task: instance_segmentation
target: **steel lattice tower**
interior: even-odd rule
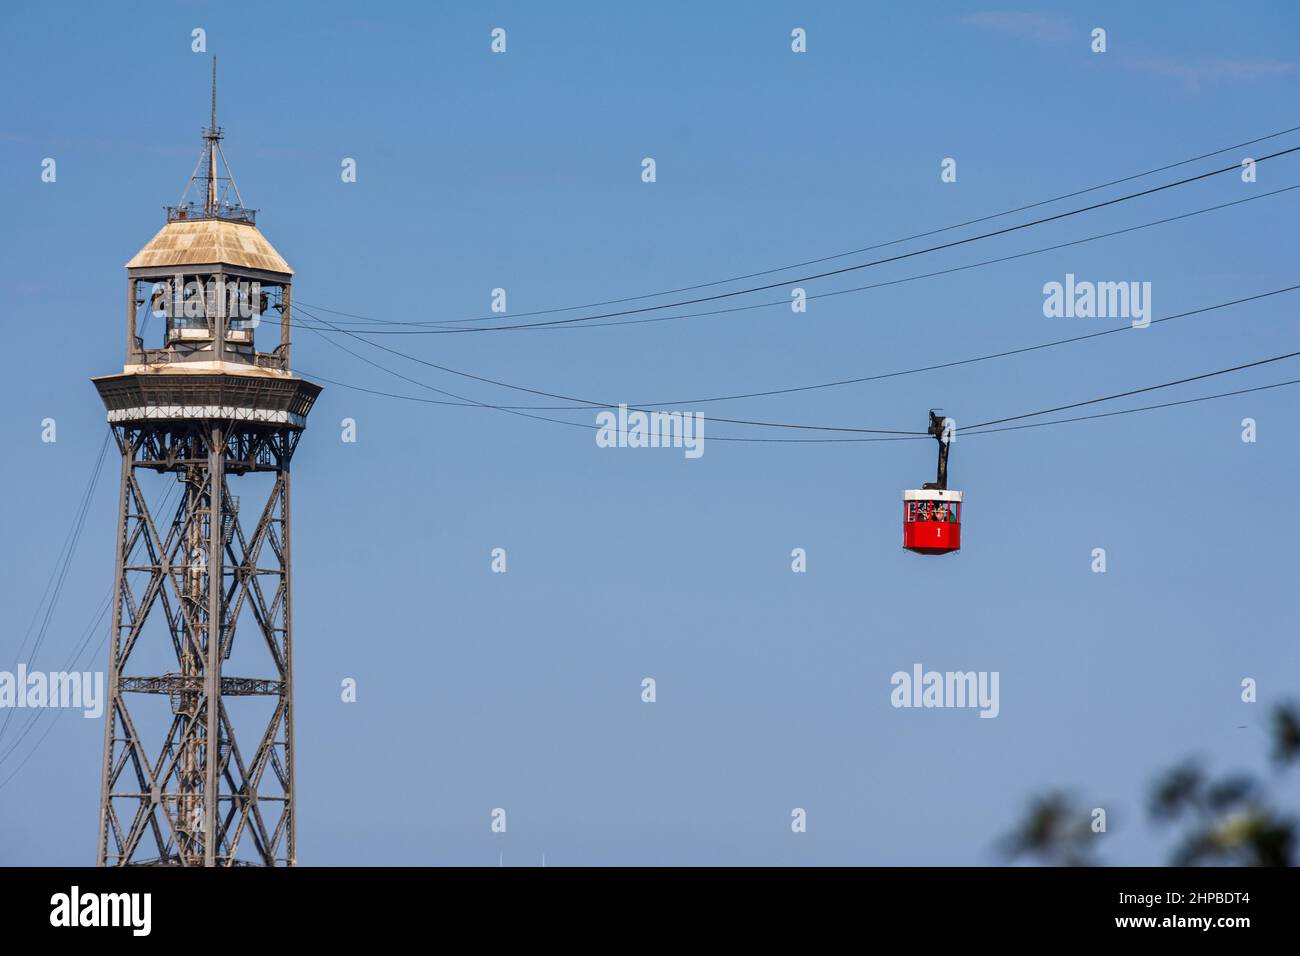
[[[255,227],[255,211],[244,208],[221,150],[222,131],[215,124],[215,59],[212,122],[203,132],[203,153],[190,183],[201,195],[168,208],[166,226],[128,263],[127,354],[123,373],[94,379],[122,458],[97,861],[101,865],[292,865],[296,864],[292,665],[290,462],[319,387],[290,372],[291,286],[293,271]],[[271,352],[257,351],[256,330],[278,312],[279,340]],[[143,335],[151,315],[166,319],[161,347],[146,348]]]

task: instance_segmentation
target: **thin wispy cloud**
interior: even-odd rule
[[[1063,14],[1034,11],[985,11],[960,16],[955,18],[958,23],[968,26],[1043,43],[1054,44],[1068,41],[1076,31],[1069,17]]]
[[[1182,60],[1172,57],[1142,55],[1124,58],[1125,65],[1133,69],[1178,80],[1191,89],[1198,89],[1204,85],[1224,81],[1255,81],[1300,75],[1300,62],[1293,61],[1235,59],[1222,58],[1199,60]]]
[[[1126,52],[1112,52],[1125,68],[1179,82],[1191,90],[1222,82],[1254,82],[1300,75],[1300,61],[1293,61],[1245,57],[1183,57]],[[993,10],[954,16],[953,21],[963,26],[996,33],[1047,46],[1076,46],[1084,52],[1088,49],[1091,27],[1077,22],[1065,14],[1037,11]]]

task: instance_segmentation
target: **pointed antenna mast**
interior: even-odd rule
[[[216,118],[217,82],[217,59],[215,54],[212,58],[212,71],[210,109],[210,125],[202,130],[203,148],[189,181],[177,205],[167,207],[168,222],[198,217],[219,218],[253,224],[257,210],[248,209],[244,204],[221,145],[223,135]],[[222,178],[228,181],[227,196],[223,204],[219,183]],[[234,203],[228,201],[231,191],[234,195]],[[219,168],[224,168],[225,176],[219,176]],[[189,201],[192,189],[195,198]]]
[[[217,170],[216,166],[217,152],[217,144],[220,138],[216,123],[216,57],[214,53],[212,60],[211,115],[211,120],[209,129],[205,134],[208,156],[208,184],[205,211],[206,215],[214,217],[217,213]]]

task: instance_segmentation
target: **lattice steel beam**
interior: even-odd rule
[[[301,428],[239,419],[152,420],[147,418],[111,424],[123,458],[101,796],[99,865],[293,865],[296,861],[293,779],[291,564],[290,557],[289,465]],[[266,698],[273,709],[246,760],[226,700]],[[254,644],[267,676],[225,676],[221,669],[234,650],[241,621],[260,637]],[[232,496],[229,477],[264,473],[271,484],[261,508],[250,513],[247,498]],[[156,492],[151,500],[142,477],[149,473],[175,476],[181,494],[173,507]],[[136,659],[163,653],[173,664],[160,673],[135,673]],[[171,712],[145,714],[141,702],[151,696],[167,696]],[[295,407],[307,410],[319,389],[297,379],[302,391]],[[117,380],[107,389],[106,404],[124,388]],[[244,527],[240,513],[257,515],[251,528]],[[191,383],[175,382],[182,393]]]

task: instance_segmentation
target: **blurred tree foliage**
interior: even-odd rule
[[[1255,866],[1294,866],[1300,829],[1297,819],[1274,806],[1266,783],[1248,775],[1211,776],[1189,760],[1159,776],[1149,796],[1148,814],[1154,823],[1174,829],[1177,834],[1170,864],[1177,866],[1213,864]],[[1022,822],[998,842],[998,849],[1008,860],[1031,859],[1046,865],[1077,866],[1097,865],[1090,812],[1063,792],[1051,792],[1032,801]],[[1283,704],[1272,713],[1272,761],[1283,772],[1300,761],[1300,707]]]

